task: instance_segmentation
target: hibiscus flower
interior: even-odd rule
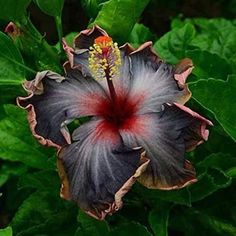
[[[128,44],[118,47],[102,28],[96,27],[81,32],[74,40],[74,48],[70,48],[64,41],[63,44],[69,60],[64,66],[66,75],[60,75],[51,71],[39,72],[34,80],[25,82],[23,87],[30,94],[26,97],[17,98],[18,105],[28,110],[28,118],[33,135],[44,145],[57,147],[58,151],[58,169],[62,181],[61,194],[63,198],[75,201],[84,211],[98,219],[102,219],[122,207],[122,198],[136,180],[148,188],[167,190],[181,188],[196,181],[195,171],[190,162],[185,159],[185,152],[191,150],[208,138],[208,131],[205,127],[213,124],[208,120],[184,106],[191,96],[185,81],[193,68],[191,59],[184,59],[176,66],[169,65],[161,60],[153,51],[151,42],[146,42],[135,50]],[[70,133],[67,126],[73,120],[82,117],[89,117],[90,119]]]

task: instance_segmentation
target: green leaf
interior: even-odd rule
[[[236,59],[235,60],[236,52],[236,40],[235,42],[236,34],[236,26],[230,21],[222,18],[210,19],[198,18],[193,19],[186,19],[182,24],[188,22],[194,25],[197,29],[197,33],[193,39],[191,40],[190,45],[201,49],[201,50],[205,50],[211,53],[216,54],[222,58],[223,58],[230,62],[235,73],[235,69]],[[172,24],[176,26],[181,25],[180,21],[178,24],[176,22]]]
[[[94,19],[97,15],[102,5],[102,3],[107,1],[109,0],[81,0],[81,3],[86,12],[86,13],[89,17],[90,18]]]
[[[10,226],[4,229],[0,229],[0,235],[3,236],[12,236],[13,234],[12,229]]]
[[[38,191],[32,194],[23,202],[18,211],[15,215],[11,223],[14,232],[17,232],[16,236],[46,235],[58,235],[62,236],[67,235],[73,235],[75,230],[77,208],[72,204],[70,204],[61,199],[59,195],[59,187],[57,196],[51,191]]]
[[[160,203],[156,206],[155,204],[155,209],[151,210],[151,211],[148,218],[152,229],[156,236],[168,236],[168,230],[167,232],[168,226],[169,213],[170,211],[171,205],[163,202],[164,203]]]
[[[109,235],[110,236],[122,236],[127,235],[144,236],[152,236],[152,234],[148,231],[146,227],[138,223],[130,222],[132,223],[124,224],[116,228],[116,229],[111,231]]]
[[[219,55],[228,59],[235,55],[236,51],[235,47],[236,43],[234,39],[235,39],[236,33],[236,27],[228,20],[218,18],[220,19],[195,19],[191,22],[198,27],[199,32],[193,40],[191,45],[194,45],[203,49]]]
[[[200,80],[197,82],[189,84],[189,86],[194,98],[204,107],[210,111],[214,114],[216,119],[222,126],[227,133],[231,136],[234,141],[236,141],[236,99],[235,95],[236,87],[236,76],[234,75],[228,77],[227,81],[212,79],[204,80]]]
[[[60,182],[58,174],[57,175],[56,171],[48,170],[42,170],[44,171],[40,171],[32,173],[25,174],[25,175],[21,177],[18,183],[18,187],[19,189],[24,188],[33,188],[42,191],[54,191],[58,192],[58,190],[60,186]]]
[[[145,26],[142,24],[140,24],[136,23],[133,28],[129,36],[128,42],[129,42],[136,48],[143,43],[147,41],[149,41],[153,39],[154,37],[150,30]]]
[[[82,211],[79,211],[77,219],[78,221],[81,225],[81,227],[77,230],[76,235],[81,236],[105,236],[109,234],[109,227],[106,221],[99,221],[93,218]]]
[[[217,79],[221,79],[225,77],[225,75],[231,74],[232,70],[230,65],[226,59],[221,58],[218,54],[214,54],[207,51],[202,51],[198,49],[195,50],[187,51],[185,55],[187,57],[192,59],[194,67],[194,69],[192,73],[196,76],[198,80],[201,79],[207,79],[211,77]]]
[[[144,201],[151,205],[151,206],[157,202],[161,200],[178,204],[187,206],[191,206],[191,196],[187,188],[185,188],[178,190],[173,190],[169,191],[163,190],[156,190],[148,189],[140,185],[134,185],[132,189],[136,191],[134,192]]]
[[[62,11],[64,3],[64,0],[49,0],[51,1],[45,0],[35,0],[40,9],[45,13],[51,16],[57,17],[55,16],[61,16]]]
[[[234,168],[230,168],[226,173],[229,177],[231,177],[235,178],[236,176],[236,167],[232,167]]]
[[[3,172],[2,172],[0,176],[0,187],[6,183],[9,177],[9,175]],[[3,193],[0,193],[0,198],[2,194]]]
[[[26,10],[31,1],[32,0],[10,0],[4,1],[6,0],[0,0],[1,11],[0,18],[6,21],[12,21],[16,22],[17,21],[21,21],[25,20],[26,16]]]
[[[181,59],[185,57],[186,50],[189,49],[188,45],[195,36],[195,30],[192,24],[187,24],[182,27],[183,28],[174,29],[167,33],[162,37],[158,40],[156,42],[154,45],[154,48],[157,52],[160,57],[169,63],[176,64]]]
[[[78,33],[76,32],[72,32],[68,34],[64,37],[65,39],[65,40],[70,47],[73,47],[73,41],[76,35],[77,37]],[[55,46],[59,52],[60,49],[60,44],[62,43],[58,42]]]
[[[105,29],[111,36],[115,38],[115,40],[121,43],[125,42],[128,38],[129,35],[133,28],[133,27],[141,15],[147,4],[148,4],[149,0],[135,0],[137,1],[129,0],[111,0],[104,3],[93,24],[96,24]]]
[[[23,94],[23,90],[21,84],[25,77],[24,63],[21,55],[19,51],[13,43],[11,39],[7,36],[4,33],[0,32],[0,68],[1,66],[0,75],[0,104],[5,103],[14,103],[16,95],[20,95]]]
[[[228,135],[224,130],[220,124],[215,123],[213,128],[210,131],[210,137],[206,143],[204,145],[204,149],[201,150],[207,152],[208,150],[209,154],[211,153],[223,153],[232,155],[234,158],[236,155],[235,142]],[[200,150],[199,147],[195,152],[196,154],[197,150],[201,151]],[[199,159],[198,155],[197,154],[196,159]]]
[[[232,184],[231,178],[228,174],[229,169],[234,166],[236,166],[236,158],[233,157],[228,154],[220,153],[215,153],[210,155],[196,165],[197,169],[198,177],[198,182],[188,187],[189,190],[191,194],[191,201],[193,202],[201,200],[219,190],[227,187]]]
[[[67,236],[75,235],[76,227],[76,220],[75,222],[76,217],[75,214],[76,208],[72,209],[73,208],[69,209],[64,209],[64,211],[61,211],[54,214],[48,218],[46,219],[39,219],[38,223],[31,223],[29,226],[27,223],[27,227],[22,228],[18,234],[15,235],[17,236],[30,236],[34,235],[41,236],[49,236],[53,235],[62,236],[69,235]]]
[[[14,25],[14,32],[8,32],[9,36],[13,39],[13,41],[16,46],[24,56],[24,60],[26,65],[24,70],[30,73],[30,78],[32,78],[32,74],[35,75],[37,71],[48,70],[56,71],[60,73],[61,71],[60,59],[56,48],[50,45],[46,42],[45,37],[41,35],[41,34],[30,21],[28,18],[26,23],[22,25]]]
[[[236,166],[236,157],[232,157],[231,155],[223,153],[213,153],[207,157],[202,161],[198,163],[198,167],[206,168],[211,167],[217,168],[222,170],[223,171],[227,173],[232,167]]]
[[[199,178],[198,182],[188,187],[188,189],[191,194],[191,201],[194,202],[199,201],[219,190],[219,189],[228,187],[231,183],[231,178],[225,174],[222,170],[214,168],[209,168],[206,173],[205,173],[198,177]]]
[[[1,85],[1,77],[0,80],[0,104],[15,104],[16,102],[16,97],[25,95],[25,91],[22,86],[22,84],[6,84],[2,83]],[[0,73],[1,75],[1,71]]]
[[[47,150],[40,145],[32,135],[29,129],[29,125],[26,117],[26,113],[24,110],[12,105],[5,105],[4,107],[6,115],[4,119],[0,120],[0,158],[4,160],[14,161],[18,161],[23,163],[30,167],[34,167],[40,169],[50,168],[54,168],[54,165],[49,161],[49,157],[52,155],[51,150]]]
[[[1,172],[0,179],[0,187],[12,176],[20,176],[26,173],[27,169],[28,168],[24,165],[20,163],[16,162],[15,163],[11,162],[6,162],[6,161],[1,165],[0,170],[0,174]]]
[[[1,68],[0,75],[0,83],[3,84],[18,84],[22,82],[24,78],[25,74],[24,67],[24,63],[21,55],[19,51],[16,47],[11,39],[7,36],[4,33],[0,32],[0,64]]]
[[[207,236],[205,235],[214,236],[232,236],[236,235],[236,227],[230,222],[218,217],[216,217],[213,215],[209,215],[205,213],[196,209],[192,208],[193,209],[187,209],[183,210],[174,218],[172,218],[171,225],[176,229],[179,231],[184,233],[184,235],[189,236]],[[196,225],[197,227],[200,230],[196,230]]]
[[[236,204],[236,197],[235,184],[235,180],[229,187],[225,188],[223,188],[219,190],[210,196],[204,199],[199,202],[193,204],[197,207],[197,209],[205,214],[230,222],[236,222],[236,217],[234,220],[235,211],[234,207]]]

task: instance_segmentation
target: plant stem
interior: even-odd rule
[[[60,46],[60,54],[62,54],[63,50],[62,42],[63,32],[62,25],[61,16],[56,16],[55,19],[57,29],[58,35],[58,39]]]

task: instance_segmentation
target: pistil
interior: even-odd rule
[[[118,76],[119,76],[119,70],[121,63],[120,51],[116,43],[113,43],[112,38],[111,38],[107,36],[101,36],[97,38],[96,38],[92,47],[90,47],[89,55],[89,66],[92,74],[95,79],[99,80],[106,79],[108,86],[112,103],[115,105],[116,101],[116,97],[117,97],[112,79]]]

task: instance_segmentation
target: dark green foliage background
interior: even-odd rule
[[[189,235],[208,236],[215,235],[232,236],[236,235],[236,129],[236,21],[234,17],[236,13],[236,1],[210,1],[195,1],[131,0],[54,0],[8,0],[0,0],[0,25],[2,32],[9,21],[13,21],[24,32],[14,40],[0,31],[0,229],[0,236],[32,236],[36,235],[45,236],[123,236],[127,235],[146,236]],[[156,52],[167,62],[175,64],[184,56],[192,59],[195,67],[188,81],[193,96],[187,105],[213,121],[214,126],[210,131],[209,141],[200,146],[193,152],[186,154],[196,168],[199,182],[181,190],[168,191],[148,190],[136,183],[132,189],[125,197],[123,210],[101,222],[88,217],[72,203],[62,200],[59,196],[60,183],[55,164],[55,150],[42,147],[32,136],[27,123],[26,113],[15,105],[16,96],[25,95],[20,84],[26,79],[33,79],[36,71],[48,69],[62,73],[62,66],[65,56],[58,41],[64,36],[71,45],[75,32],[93,24],[97,24],[104,28],[120,45],[128,40],[135,47],[148,40],[153,40]],[[53,28],[49,31],[45,19],[53,23]],[[32,25],[31,18],[37,26]]]

